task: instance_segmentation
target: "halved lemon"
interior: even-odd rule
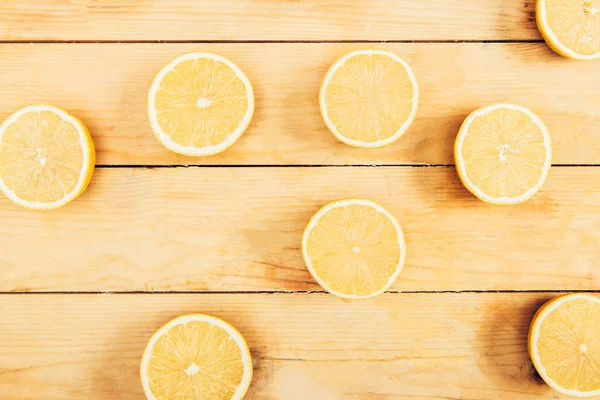
[[[252,119],[254,108],[254,98],[252,86],[244,73],[234,64],[224,57],[210,53],[199,52],[182,55],[161,69],[151,85],[148,100],[148,111],[151,128],[161,143],[171,151],[181,154],[193,156],[206,156],[220,153],[229,147],[243,134]]]
[[[600,396],[600,299],[594,296],[586,294],[572,294],[563,296],[550,301],[541,307],[535,315],[530,328],[528,346],[531,359],[538,372],[547,384],[559,392],[570,396],[585,397]]]
[[[532,112],[524,107],[511,104],[495,104],[477,110],[468,116],[461,127],[455,142],[454,156],[459,177],[466,188],[478,198],[488,203],[505,205],[521,203],[529,199],[540,189],[547,177],[551,164],[552,153],[550,136],[544,123]]]
[[[551,48],[563,56],[579,60],[600,59],[600,0],[538,0],[536,7],[536,18],[538,27],[544,38]]]
[[[400,138],[413,122],[417,111],[419,95],[417,81],[409,65],[401,58],[392,52],[381,50],[358,50],[344,56],[329,69],[322,84],[320,92],[320,109],[325,123],[334,136],[342,142],[355,147],[372,148],[386,146]]]
[[[150,400],[237,400],[243,398],[249,386],[252,376],[252,364],[250,352],[244,339],[238,331],[222,319],[204,314],[190,314],[173,319],[157,331],[150,340],[144,352],[141,363],[141,378],[146,397]]]
[[[62,109],[46,105],[32,105],[19,110],[7,118],[0,126],[0,189],[14,203],[30,209],[54,209],[64,206],[84,192],[90,181],[94,170],[95,160],[95,150],[90,133],[83,123]]]
[[[391,286],[402,270],[406,254],[406,249],[402,229],[394,217],[381,206],[371,201],[359,199],[349,199],[332,202],[320,209],[311,219],[304,231],[302,243],[303,257],[310,272],[317,282],[327,291],[339,297],[349,299],[361,299],[373,297],[384,292]]]

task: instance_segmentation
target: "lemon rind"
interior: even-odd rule
[[[369,200],[361,199],[345,199],[331,202],[325,205],[314,214],[304,230],[302,241],[302,252],[305,263],[310,273],[317,282],[322,287],[328,292],[342,299],[368,299],[382,294],[390,288],[401,272],[404,266],[406,257],[406,246],[403,232],[401,227],[393,215],[380,205]],[[383,287],[374,292],[364,296],[353,294],[347,294],[338,292],[330,288],[325,281],[322,280],[313,268],[311,259],[308,253],[307,244],[311,232],[321,217],[334,208],[349,206],[347,205],[361,205],[371,207],[388,218],[392,223],[397,233],[400,250],[400,258],[395,270]]]
[[[0,175],[0,189],[9,200],[18,205],[29,209],[38,210],[51,210],[63,207],[72,201],[84,192],[89,184],[94,171],[95,161],[95,149],[91,135],[86,125],[81,121],[63,109],[54,106],[46,105],[29,105],[18,110],[5,119],[0,126],[0,142],[6,129],[22,116],[27,113],[33,112],[33,113],[45,111],[54,113],[75,127],[80,137],[80,144],[82,149],[83,155],[82,169],[76,185],[73,190],[58,200],[53,202],[47,203],[37,201],[33,202],[24,200],[15,194],[4,182]]]
[[[230,400],[241,400],[245,395],[252,379],[253,371],[251,354],[245,339],[237,329],[225,321],[217,317],[200,313],[181,315],[173,319],[168,322],[155,332],[147,344],[143,354],[140,366],[140,375],[144,392],[148,400],[166,400],[156,398],[151,391],[148,377],[146,371],[152,354],[152,350],[158,339],[175,326],[185,324],[189,322],[205,322],[225,330],[236,343],[241,352],[244,369],[242,380]]]
[[[413,71],[407,62],[395,53],[384,50],[358,50],[350,52],[335,62],[329,69],[321,85],[319,96],[320,111],[323,119],[326,125],[331,132],[337,139],[346,144],[354,147],[365,148],[377,148],[386,146],[401,138],[414,121],[417,112],[419,99],[419,89],[417,81]],[[393,135],[388,138],[372,142],[367,142],[348,138],[342,135],[329,117],[327,111],[327,104],[325,100],[325,92],[330,83],[335,72],[349,59],[358,55],[384,55],[389,57],[403,66],[407,72],[413,86],[412,108],[409,117],[397,131]]]
[[[522,106],[508,103],[498,103],[477,109],[468,116],[463,123],[456,138],[454,149],[454,155],[457,172],[460,179],[464,186],[474,195],[481,200],[490,204],[501,205],[512,205],[521,203],[526,201],[533,197],[540,189],[546,181],[551,166],[552,154],[552,150],[551,139],[547,128],[541,119],[530,110]],[[474,120],[479,117],[501,108],[506,108],[523,112],[530,117],[535,124],[540,127],[544,138],[544,146],[546,150],[546,158],[542,167],[542,174],[538,182],[521,196],[513,197],[493,197],[485,193],[470,181],[463,162],[462,147],[465,138],[469,131],[469,127]]]
[[[584,392],[563,388],[551,379],[543,366],[541,362],[539,353],[537,349],[537,343],[539,339],[541,324],[551,312],[555,310],[563,304],[570,301],[575,300],[582,299],[595,302],[600,303],[600,299],[595,296],[583,293],[575,293],[561,296],[549,301],[538,310],[533,319],[530,328],[528,338],[528,349],[531,360],[538,373],[547,384],[555,390],[565,395],[583,398],[596,396],[600,395],[600,389],[592,392]]]
[[[149,121],[152,131],[164,147],[176,153],[184,155],[197,157],[214,155],[224,151],[235,143],[242,135],[246,130],[250,124],[253,116],[255,105],[253,86],[245,74],[238,66],[228,59],[217,54],[206,52],[195,52],[182,55],[176,58],[162,68],[152,82],[147,99]],[[227,137],[224,141],[214,145],[201,147],[189,146],[184,146],[173,141],[166,132],[163,131],[158,121],[155,106],[155,98],[163,78],[169,72],[173,70],[175,66],[185,61],[202,59],[205,58],[224,63],[235,72],[236,76],[242,81],[246,90],[248,102],[248,106],[245,114],[237,128],[231,133]]]

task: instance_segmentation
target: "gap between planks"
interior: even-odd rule
[[[455,164],[259,164],[249,165],[227,164],[217,164],[213,165],[207,164],[133,164],[131,165],[96,165],[95,168],[104,169],[127,169],[144,168],[149,169],[172,168],[376,168],[380,167],[407,168],[454,168]],[[566,168],[581,167],[600,167],[600,164],[552,164],[552,167]]]
[[[519,40],[468,40],[463,40],[127,40],[123,41],[115,40],[33,40],[0,40],[0,44],[359,44],[363,43],[368,44],[442,44],[446,43],[453,44],[497,44],[544,43],[543,39]]]
[[[200,291],[189,290],[191,291],[46,291],[14,291],[10,292],[4,291],[0,291],[0,296],[5,295],[217,295],[221,294],[234,295],[308,295],[314,294],[317,295],[327,294],[325,290],[308,291],[304,290],[294,291],[284,291],[280,290],[268,291]],[[585,293],[600,294],[600,289],[596,290],[573,290],[538,289],[534,290],[399,290],[387,291],[383,294],[394,295],[412,295],[416,294],[421,295],[450,294],[517,294],[521,293],[532,294],[556,293],[560,294],[573,293]]]

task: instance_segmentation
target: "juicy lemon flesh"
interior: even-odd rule
[[[600,0],[546,0],[546,15],[548,25],[563,45],[579,54],[586,55],[591,55],[600,54]]]
[[[317,276],[333,291],[347,295],[368,296],[384,287],[396,270],[400,261],[401,251],[398,239],[398,233],[389,218],[371,207],[360,205],[351,205],[332,209],[321,217],[310,233],[307,243],[307,251],[310,257],[312,267]]]
[[[576,299],[565,303],[553,311],[541,322],[537,344],[540,361],[550,378],[561,387],[572,391],[590,392],[600,390],[600,303],[588,301],[581,299]]]
[[[402,64],[385,55],[377,54],[370,55],[362,54],[350,58],[334,72],[325,92],[325,102],[327,106],[327,115],[340,134],[346,138],[369,143],[387,139],[397,133],[410,116],[413,106],[413,96],[415,88],[407,71]]]
[[[538,184],[543,175],[547,152],[544,140],[544,132],[527,114],[521,111],[509,109],[497,109],[473,119],[462,145],[462,155],[464,163],[464,169],[470,182],[486,194],[495,198],[510,198],[519,197]]]
[[[174,142],[180,145],[200,148],[215,145],[222,142],[239,127],[248,109],[248,95],[244,83],[229,66],[222,62],[206,58],[201,58],[194,60],[187,60],[178,64],[163,77],[155,97],[155,107],[159,126]]]
[[[63,119],[57,114],[47,111],[25,113],[5,130],[0,143],[0,175],[6,186],[18,197],[28,202],[52,203],[61,199],[76,188],[84,163],[84,155],[79,133],[75,126]]]
[[[175,326],[158,339],[152,350],[152,354],[147,367],[147,373],[150,389],[155,398],[159,400],[212,400],[231,399],[241,382],[244,374],[244,367],[241,350],[236,343],[226,331],[221,328],[206,322],[195,321]]]

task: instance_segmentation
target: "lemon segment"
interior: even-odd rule
[[[67,204],[85,191],[93,173],[95,161],[95,151],[91,136],[83,123],[62,109],[45,105],[32,105],[19,110],[7,118],[0,126],[0,189],[14,203],[27,208],[43,210],[59,208]]]
[[[327,291],[341,298],[360,299],[372,297],[382,293],[391,286],[403,268],[406,252],[403,233],[398,223],[392,215],[382,207],[368,200],[351,199],[333,202],[325,206],[314,215],[305,229],[302,242],[303,255],[307,267],[317,282]]]
[[[600,299],[594,296],[586,294],[573,294],[559,297],[545,304],[535,315],[530,328],[528,346],[531,359],[538,372],[547,384],[559,392],[570,396],[583,397],[591,397],[600,395]]]
[[[528,200],[541,188],[547,177],[551,164],[552,151],[550,138],[547,129],[541,120],[529,110],[521,106],[510,104],[495,104],[477,110],[468,116],[461,127],[455,142],[454,156],[458,174],[465,187],[479,199],[492,204],[517,204]]]
[[[538,27],[549,46],[558,53],[566,57],[578,60],[591,60],[600,58],[600,0],[538,0],[536,6],[536,18]]]
[[[359,50],[350,53],[340,59],[330,68],[325,77],[320,90],[320,109],[325,123],[334,136],[342,142],[355,147],[372,148],[386,146],[400,138],[412,123],[416,114],[419,96],[417,81],[410,66],[396,54],[382,50]]]
[[[143,387],[147,398],[153,400],[238,400],[243,398],[249,386],[252,376],[252,364],[250,352],[244,339],[236,329],[221,319],[203,314],[191,314],[176,318],[166,324],[153,335],[144,351],[140,370]]]
[[[148,98],[148,112],[151,128],[161,143],[170,150],[180,154],[192,156],[207,156],[222,152],[234,143],[244,132],[251,122],[254,110],[254,98],[252,86],[246,76],[237,66],[227,59],[216,54],[199,52],[182,55],[161,69],[151,85]]]

